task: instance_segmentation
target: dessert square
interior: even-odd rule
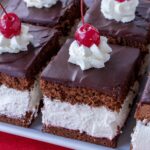
[[[16,13],[23,22],[32,24],[37,25],[47,26],[59,29],[65,33],[67,33],[70,28],[74,25],[76,19],[80,17],[80,0],[65,0],[64,2],[60,1],[59,1],[54,5],[49,8],[45,8],[27,7],[26,2],[25,4],[24,0],[8,0],[6,3],[6,9],[8,12],[12,12]]]
[[[69,48],[74,39],[68,39],[54,59],[47,66],[42,73],[41,78],[41,88],[44,95],[44,107],[42,111],[42,115],[43,131],[54,134],[76,139],[98,144],[100,144],[111,147],[116,147],[117,143],[117,139],[126,120],[129,112],[130,111],[130,107],[137,92],[138,87],[138,83],[136,82],[140,55],[140,51],[135,48],[123,47],[115,45],[111,45],[112,50],[111,59],[106,64],[105,68],[97,69],[91,69],[82,71],[79,66],[74,65],[68,62],[69,54]]]
[[[132,150],[139,150],[141,149],[148,150],[150,146],[150,77],[149,75],[144,91],[137,108],[135,116],[136,120],[136,125],[133,133],[132,136],[131,144]]]
[[[148,50],[147,46],[150,42],[149,38],[150,34],[150,12],[149,14],[150,1],[146,0],[140,0],[136,10],[135,17],[136,18],[132,21],[127,23],[118,22],[114,20],[109,20],[105,18],[101,11],[101,1],[103,0],[99,0],[95,1],[92,7],[86,12],[85,19],[86,22],[91,24],[97,28],[101,33],[101,35],[107,36],[109,40],[110,43],[116,44],[133,47],[141,49],[141,51],[145,52],[149,51]]]
[[[1,97],[0,110],[0,121],[1,121],[27,127],[31,124],[33,119],[37,117],[40,101],[42,96],[39,85],[38,75],[42,68],[51,57],[57,52],[59,44],[58,45],[59,36],[59,32],[53,29],[47,28],[48,27],[37,26],[26,24],[29,28],[29,33],[34,37],[28,46],[28,50],[22,51],[18,53],[4,53],[0,55],[0,93]]]

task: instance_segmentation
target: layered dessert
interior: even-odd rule
[[[20,18],[23,22],[28,23],[45,26],[47,26],[59,29],[65,33],[65,35],[75,22],[76,19],[80,17],[80,0],[33,0],[8,0],[4,3],[6,3],[6,9],[8,12],[12,12],[12,11],[19,15]]]
[[[148,79],[142,96],[137,108],[135,116],[136,120],[136,126],[134,130],[134,133],[132,134],[131,147],[132,150],[149,150],[150,144],[150,76],[148,76]]]
[[[144,52],[148,51],[147,45],[149,44],[150,40],[149,41],[150,31],[150,14],[149,16],[150,1],[148,0],[96,0],[92,6],[87,12],[85,16],[85,21],[92,24],[100,31],[102,35],[108,37],[109,42],[116,44],[133,47],[139,48]]]
[[[62,47],[59,52],[43,71],[41,77],[41,87],[44,97],[44,107],[42,111],[42,115],[43,131],[48,133],[76,139],[110,147],[116,147],[118,137],[121,132],[131,107],[134,98],[138,90],[137,74],[140,58],[140,49],[125,47],[114,45],[108,45],[106,37],[100,35],[99,31],[90,24],[85,24],[83,18],[82,20],[83,25],[76,31],[74,39],[68,39],[66,43]]]
[[[7,13],[1,17],[0,22],[0,97],[1,95],[0,104],[0,121],[22,126],[27,127],[31,124],[33,119],[37,117],[40,101],[42,96],[39,85],[38,75],[43,66],[46,62],[46,60],[50,59],[53,54],[57,52],[58,46],[58,42],[59,34],[56,30],[45,27],[37,26],[26,24],[21,23],[17,15],[13,13],[9,13],[5,12]]]

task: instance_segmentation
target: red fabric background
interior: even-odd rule
[[[0,150],[69,150],[69,149],[61,147],[55,145],[49,144],[42,142],[21,137],[8,134],[1,132],[0,133]]]

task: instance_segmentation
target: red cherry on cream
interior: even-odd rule
[[[125,1],[126,0],[116,0],[116,1],[121,3]]]
[[[98,30],[96,28],[89,24],[84,24],[79,28],[78,28],[75,34],[75,38],[78,43],[78,44],[83,45],[87,47],[91,47],[94,43],[95,44],[98,46],[100,43],[100,34]]]
[[[12,13],[7,13],[3,6],[0,4],[0,5],[4,11],[5,13],[0,19],[0,32],[7,38],[13,38],[11,37],[16,36],[20,34],[21,30],[21,22],[19,18],[16,14]]]
[[[80,28],[79,27],[75,33],[75,39],[78,43],[79,45],[83,45],[87,47],[91,47],[94,43],[95,44],[98,46],[100,43],[100,34],[96,28],[91,25],[84,22],[84,18],[83,7],[83,0],[81,0],[81,10],[82,24],[83,24]]]

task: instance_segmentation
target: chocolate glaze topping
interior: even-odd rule
[[[61,1],[56,2],[58,3],[57,4],[49,8],[41,8],[41,9],[33,7],[27,7],[25,2],[22,0],[7,0],[6,5],[6,10],[9,12],[13,12],[17,14],[20,18],[23,21],[27,23],[32,23],[46,26],[50,26],[52,27],[59,23],[64,16],[68,8],[69,8],[76,3],[80,3],[79,2],[78,0],[65,0],[63,4]]]
[[[150,76],[149,76],[147,81],[146,86],[143,93],[140,103],[143,104],[150,104]]]
[[[40,54],[42,51],[44,47],[49,41],[53,39],[54,36],[57,31],[49,28],[37,26],[28,25],[30,28],[29,32],[33,35],[33,40],[28,46],[28,50],[24,52],[20,52],[16,54],[5,53],[0,55],[0,73],[5,73],[11,76],[19,77],[23,77],[27,76],[27,73],[29,76],[33,76],[28,74],[32,68],[31,67],[34,62]]]
[[[138,49],[126,47],[123,47],[115,45],[111,45],[113,52],[111,56],[111,59],[107,62],[105,67],[100,69],[91,69],[84,71],[81,70],[79,66],[72,64],[68,62],[69,54],[69,49],[71,42],[72,44],[73,39],[69,39],[64,45],[61,49],[57,55],[49,64],[43,72],[42,75],[42,79],[54,83],[59,83],[67,86],[74,87],[81,87],[90,89],[94,89],[102,93],[112,96],[116,98],[120,98],[124,95],[128,94],[124,92],[134,83],[130,83],[135,79],[136,73],[136,68],[138,65],[138,61],[140,53]]]
[[[101,12],[100,3],[101,5],[101,0],[97,0],[89,10],[86,14],[85,19],[86,22],[90,23],[100,30],[102,35],[110,36],[114,38],[124,37],[123,38],[123,39],[141,42],[147,44],[150,40],[149,36],[150,34],[150,1],[148,0],[140,0],[140,3],[138,7],[137,6],[136,16],[135,20],[132,21],[128,23],[116,22],[115,20],[111,20],[105,19],[105,18]]]

